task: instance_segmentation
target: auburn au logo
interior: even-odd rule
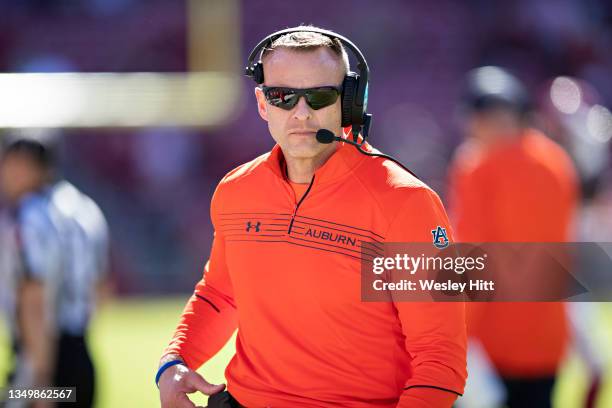
[[[252,221],[248,221],[246,224],[246,232],[250,232],[252,228],[253,230],[254,228],[255,232],[260,232],[261,221],[258,221],[255,223],[250,222]]]
[[[433,238],[433,243],[436,248],[441,249],[445,248],[449,245],[449,241],[447,236],[446,229],[439,226],[437,226],[437,228],[431,231]]]

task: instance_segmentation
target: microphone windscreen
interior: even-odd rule
[[[335,139],[335,137],[334,133],[327,129],[319,129],[316,134],[316,139],[319,143],[326,144],[332,143]]]

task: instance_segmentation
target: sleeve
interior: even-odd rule
[[[223,347],[237,327],[237,312],[233,297],[233,292],[225,257],[225,238],[217,231],[214,236],[210,257],[204,268],[204,277],[196,284],[194,293],[189,300],[181,316],[180,321],[170,344],[163,354],[179,354],[188,367],[195,370],[211,358]],[[215,223],[215,214],[219,199],[217,190],[214,195],[210,210],[214,226]]]
[[[97,269],[96,281],[100,282],[108,277],[110,270],[110,232],[108,223],[101,209],[94,203],[95,207],[95,228],[93,232],[93,244],[94,246],[93,251],[95,255]]]
[[[451,407],[455,399],[462,394],[467,376],[466,350],[467,346],[465,314],[465,305],[461,302],[429,302],[425,303],[411,302],[394,302],[405,338],[405,347],[411,357],[412,375],[407,381],[397,407]],[[432,242],[432,232],[439,226],[447,229],[450,240],[452,235],[448,219],[439,197],[429,188],[419,188],[409,194],[403,207],[396,216],[387,234],[387,242]]]
[[[55,281],[60,276],[62,259],[61,243],[58,232],[51,220],[42,209],[41,210],[36,203],[22,208],[19,214],[18,223],[18,237],[20,249],[23,257],[24,267],[24,273],[27,278],[42,281]]]

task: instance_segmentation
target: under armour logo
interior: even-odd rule
[[[246,224],[246,232],[250,232],[251,228],[255,228],[255,232],[260,232],[261,221],[257,221],[257,223],[253,225],[251,221],[248,221]]]

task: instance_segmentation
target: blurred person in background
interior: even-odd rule
[[[58,403],[57,406],[92,407],[94,394],[94,369],[85,339],[89,322],[96,300],[96,291],[101,285],[107,267],[108,233],[105,218],[96,203],[67,181],[57,178],[54,149],[51,142],[21,137],[10,141],[2,153],[0,165],[0,188],[7,205],[1,225],[3,267],[0,273],[4,289],[2,302],[8,319],[13,349],[13,368],[8,379],[8,386],[13,388],[55,386],[76,387],[76,403]],[[37,401],[34,406],[51,406],[49,402]]]
[[[430,188],[393,161],[375,156],[376,150],[366,143],[363,147],[370,155],[358,151],[343,139],[343,112],[350,112],[356,142],[360,121],[365,117],[365,82],[357,86],[357,73],[349,73],[348,56],[337,34],[300,26],[290,33],[282,32],[262,40],[248,66],[257,84],[255,89],[258,111],[277,145],[271,151],[233,170],[220,182],[212,198],[211,216],[216,232],[203,278],[186,306],[170,346],[165,351],[156,376],[163,408],[194,408],[186,394],[198,391],[210,396],[209,407],[271,406],[288,407],[450,407],[462,392],[465,379],[465,319],[463,303],[362,302],[360,296],[361,249],[377,252],[374,246],[389,242],[432,242],[432,230],[448,228],[448,220],[439,198]],[[222,348],[237,327],[236,352],[226,370],[228,386],[210,384],[195,371]],[[366,81],[365,61],[359,61],[360,81]],[[325,144],[317,135],[321,129],[333,137]]]
[[[573,239],[572,226],[577,207],[578,191],[577,176],[570,158],[562,148],[543,134],[529,126],[530,98],[523,84],[508,72],[501,68],[489,66],[471,71],[467,77],[467,89],[464,98],[467,139],[457,150],[451,167],[449,181],[449,213],[454,224],[457,240],[464,242],[565,242]],[[501,378],[506,395],[506,405],[510,408],[541,407],[551,406],[551,395],[558,369],[564,357],[569,338],[569,330],[564,303],[473,303],[468,306],[468,334],[481,344],[494,369]]]

